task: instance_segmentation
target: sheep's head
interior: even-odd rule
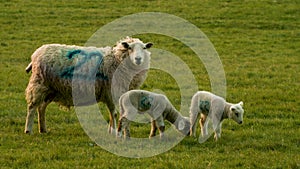
[[[150,47],[154,44],[150,43],[144,43],[140,41],[130,43],[125,41],[121,43],[126,51],[127,51],[131,61],[134,65],[141,65],[145,62],[148,62],[150,58],[150,52],[146,49],[152,48]]]
[[[235,121],[239,124],[242,124],[243,122],[243,117],[244,111],[243,106],[243,102],[241,101],[240,103],[232,105],[230,108],[229,118],[233,119]]]
[[[180,118],[179,118],[175,121],[175,125],[178,130],[183,134],[185,135],[189,135],[190,127],[190,122],[188,117],[182,117]]]

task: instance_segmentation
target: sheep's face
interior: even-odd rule
[[[190,122],[188,117],[183,117],[182,119],[178,120],[176,120],[175,124],[177,129],[183,134],[185,135],[189,135],[190,126]]]
[[[122,42],[123,47],[127,50],[131,61],[134,65],[142,65],[143,63],[148,61],[150,57],[150,52],[146,49],[152,48],[150,47],[154,44],[150,43],[147,43],[145,44],[141,42],[134,42],[132,43]]]
[[[244,112],[243,107],[243,102],[240,102],[240,103],[232,105],[230,108],[230,118],[237,122],[238,124],[242,124],[243,122],[243,116]]]

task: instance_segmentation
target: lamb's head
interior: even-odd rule
[[[178,130],[179,131],[183,134],[185,135],[189,135],[190,127],[190,122],[188,117],[179,116],[175,122],[174,124],[175,126]]]
[[[129,56],[131,61],[134,65],[141,65],[145,62],[149,62],[150,58],[150,52],[146,49],[152,48],[150,47],[154,44],[150,43],[143,43],[142,41],[138,41],[128,42],[124,41],[121,43],[124,48]]]
[[[243,117],[244,111],[243,107],[243,103],[242,101],[237,104],[234,104],[230,107],[229,118],[233,119],[233,120],[239,124],[242,124],[243,122]]]

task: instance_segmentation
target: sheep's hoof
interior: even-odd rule
[[[47,130],[41,130],[38,132],[42,134],[43,133],[47,133]]]
[[[33,134],[31,131],[27,131],[27,129],[24,133],[29,135]]]

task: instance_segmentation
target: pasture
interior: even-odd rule
[[[224,1],[191,0],[186,2],[181,0],[165,1],[144,0],[140,1],[114,1],[77,0],[41,1],[1,0],[0,9],[1,36],[0,49],[0,168],[144,168],[294,168],[300,168],[300,57],[300,2],[296,0]],[[211,41],[219,55],[226,73],[227,91],[226,101],[237,103],[242,100],[244,104],[244,122],[241,126],[230,120],[225,120],[222,129],[222,138],[216,143],[212,137],[202,144],[198,143],[196,138],[186,137],[177,145],[168,151],[153,157],[136,159],[117,156],[96,145],[83,130],[78,120],[74,109],[67,111],[52,103],[48,106],[46,116],[49,133],[39,135],[36,115],[34,127],[34,134],[30,136],[24,134],[24,129],[26,113],[26,104],[24,92],[31,74],[26,74],[25,69],[29,62],[31,54],[43,44],[56,43],[75,45],[82,45],[101,27],[123,16],[140,12],[162,12],[174,15],[187,20],[201,29]],[[179,56],[190,68],[197,81],[199,90],[211,90],[210,79],[203,64],[190,49],[179,41],[166,36],[154,34],[135,35],[145,42],[152,41],[155,48],[160,48],[171,52]],[[149,90],[158,89],[166,94],[176,108],[180,108],[180,93],[175,81],[169,74],[152,68],[141,89]],[[150,130],[150,125],[132,124],[132,137],[147,137]],[[108,119],[108,111],[100,104],[102,114]],[[186,117],[189,112],[182,112]]]

